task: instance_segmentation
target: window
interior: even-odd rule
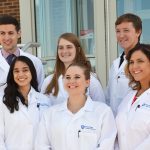
[[[41,45],[41,57],[45,60],[45,64],[44,66],[46,75],[53,71],[55,61],[56,51],[56,47],[58,38],[62,33],[67,32],[72,32],[79,36],[79,37],[88,57],[89,57],[93,66],[95,65],[94,38],[94,23],[93,4],[93,0],[45,0],[43,1],[39,0],[35,0],[36,20],[36,25],[37,40]]]
[[[142,20],[143,26],[141,38],[141,42],[147,43],[150,44],[150,32],[149,28],[150,22],[150,1],[146,0],[117,0],[117,15],[119,16],[125,13],[130,12],[138,15]],[[121,48],[118,49],[119,53],[121,53]]]

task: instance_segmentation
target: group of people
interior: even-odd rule
[[[150,45],[140,43],[140,38],[142,31],[142,20],[136,15],[128,13],[117,18],[115,24],[117,40],[120,45],[124,50],[120,57],[114,61],[110,70],[107,88],[103,90],[102,86],[96,75],[92,70],[91,64],[87,58],[78,38],[74,33],[65,33],[60,36],[58,40],[57,47],[56,61],[54,69],[54,73],[44,79],[44,73],[42,63],[40,59],[17,48],[17,42],[21,35],[20,27],[18,21],[14,18],[8,15],[4,15],[0,17],[0,42],[2,46],[0,53],[0,149],[3,150],[57,150],[130,150],[148,150],[150,145],[150,121],[149,117],[150,113]]]

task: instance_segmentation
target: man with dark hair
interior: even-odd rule
[[[115,60],[114,61],[111,67],[109,74],[109,79],[108,84],[106,90],[106,100],[112,109],[114,113],[114,115],[116,115],[117,109],[120,103],[130,89],[128,85],[128,79],[125,75],[124,69],[126,65],[126,56],[130,50],[134,48],[135,46],[139,44],[142,31],[142,22],[139,16],[135,15],[136,14],[127,13],[117,18],[117,19],[115,23],[116,35],[118,43],[124,50],[122,54]]]
[[[18,40],[21,36],[20,24],[19,23],[14,17],[7,15],[3,15],[1,16],[0,17],[0,44],[2,45],[2,49],[0,51],[0,93],[3,93],[3,89],[4,90],[7,77],[7,76],[9,69],[10,66],[9,66],[14,58],[15,57],[22,55],[27,57],[31,59],[33,62],[35,66],[37,74],[38,79],[39,89],[39,91],[44,78],[44,72],[42,63],[40,59],[33,55],[22,51],[22,50],[17,47]]]

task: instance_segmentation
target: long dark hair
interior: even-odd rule
[[[38,91],[38,86],[36,70],[33,64],[33,63],[28,57],[24,56],[18,56],[20,57],[16,57],[13,61],[10,67],[7,78],[7,85],[4,91],[3,102],[7,107],[10,111],[10,113],[13,113],[15,109],[17,112],[19,109],[19,104],[18,106],[19,98],[23,104],[25,104],[25,100],[23,96],[18,90],[18,86],[14,80],[13,72],[16,62],[20,61],[27,64],[31,73],[32,76],[31,83],[30,83],[33,88],[37,91]]]

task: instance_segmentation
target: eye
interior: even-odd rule
[[[124,32],[129,32],[129,30],[128,29],[124,29]]]
[[[72,78],[70,76],[66,76],[65,78],[66,80],[70,80]]]
[[[70,45],[68,45],[67,48],[70,49],[73,47]]]
[[[30,70],[28,69],[23,69],[23,72],[28,72]]]
[[[0,32],[0,35],[5,35],[5,32]]]
[[[116,30],[116,33],[120,33],[120,30]]]
[[[63,49],[63,46],[59,46],[58,48],[59,50]]]
[[[140,59],[136,61],[139,63],[143,63],[144,61]]]
[[[18,73],[20,71],[18,70],[13,70],[13,73]]]
[[[129,65],[135,63],[133,61],[129,61]]]
[[[75,76],[75,79],[79,79],[81,77],[79,76]]]

